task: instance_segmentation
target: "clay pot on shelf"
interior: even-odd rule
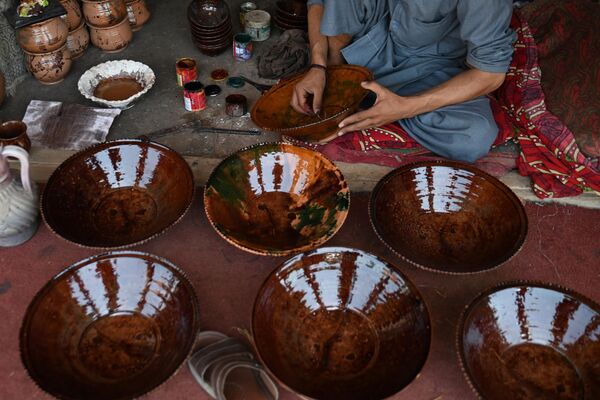
[[[82,14],[81,9],[77,0],[59,0],[61,4],[68,14],[61,16],[61,17],[68,27],[69,31],[73,31],[79,27],[82,21]]]
[[[133,35],[128,18],[124,17],[120,22],[113,26],[103,27],[90,26],[90,35],[92,43],[97,47],[108,53],[114,53],[119,52],[126,48],[132,39]]]
[[[124,18],[127,18],[127,11],[124,0],[82,0],[84,17],[90,26],[99,27],[108,27],[113,26]]]
[[[30,53],[40,54],[54,51],[62,47],[66,42],[68,34],[68,28],[64,21],[59,16],[48,20],[21,28],[17,30],[17,39],[22,49]]]
[[[145,0],[130,0],[132,1],[127,1],[126,6],[127,9],[129,22],[133,31],[139,31],[142,27],[149,19],[151,14],[146,5]]]
[[[90,38],[88,31],[83,21],[82,20],[79,27],[69,33],[67,40],[67,46],[71,53],[71,59],[76,59],[83,55],[89,44]]]
[[[50,52],[38,54],[34,53],[26,52],[26,61],[27,69],[33,74],[35,78],[43,84],[51,85],[61,82],[70,70],[72,62],[71,58],[71,54],[65,43],[61,48]]]

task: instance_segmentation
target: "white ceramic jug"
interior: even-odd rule
[[[39,214],[37,190],[34,183],[29,180],[29,153],[21,147],[9,145],[5,147],[0,147],[0,247],[9,247],[21,244],[30,239],[36,231],[39,224]],[[13,157],[19,160],[21,164],[21,178],[13,177],[8,162],[8,157]]]

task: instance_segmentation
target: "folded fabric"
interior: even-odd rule
[[[277,79],[289,76],[304,70],[307,66],[309,62],[309,48],[307,39],[307,35],[304,31],[296,29],[284,31],[275,45],[270,48],[266,53],[258,57],[257,65],[259,76],[266,79]]]

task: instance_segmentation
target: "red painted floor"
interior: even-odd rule
[[[427,303],[432,319],[433,337],[429,358],[419,376],[404,390],[392,397],[397,400],[404,399],[442,400],[475,398],[460,371],[454,347],[456,323],[462,309],[478,292],[498,282],[515,279],[533,279],[562,284],[600,302],[600,211],[552,205],[542,207],[531,203],[526,206],[530,224],[529,235],[521,252],[508,263],[493,271],[473,276],[446,276],[420,270],[397,258],[380,243],[371,228],[367,213],[367,194],[353,195],[350,215],[342,229],[327,245],[340,245],[359,248],[384,257],[401,269],[419,288]],[[184,219],[164,235],[135,249],[152,253],[168,259],[185,270],[196,288],[201,307],[202,328],[231,333],[233,327],[249,328],[254,297],[263,280],[284,259],[256,256],[240,251],[222,240],[210,227],[198,198]],[[25,310],[31,299],[47,280],[69,265],[98,252],[74,246],[55,237],[43,224],[34,238],[20,247],[0,250],[0,350],[0,399],[44,399],[49,397],[38,389],[25,372],[20,361],[18,346],[18,333]],[[149,395],[147,399],[210,399],[196,384],[185,366],[167,383]],[[292,393],[282,392],[281,400],[296,398]]]

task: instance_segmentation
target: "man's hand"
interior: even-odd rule
[[[361,83],[362,87],[375,93],[377,98],[373,106],[367,110],[356,113],[346,118],[339,124],[340,130],[337,135],[340,136],[348,132],[372,128],[396,121],[405,118],[409,118],[417,114],[417,105],[413,98],[399,96],[374,81]]]
[[[310,115],[317,114],[321,111],[323,93],[326,85],[326,71],[320,68],[310,68],[302,80],[296,84],[292,97],[291,105],[298,112]]]

